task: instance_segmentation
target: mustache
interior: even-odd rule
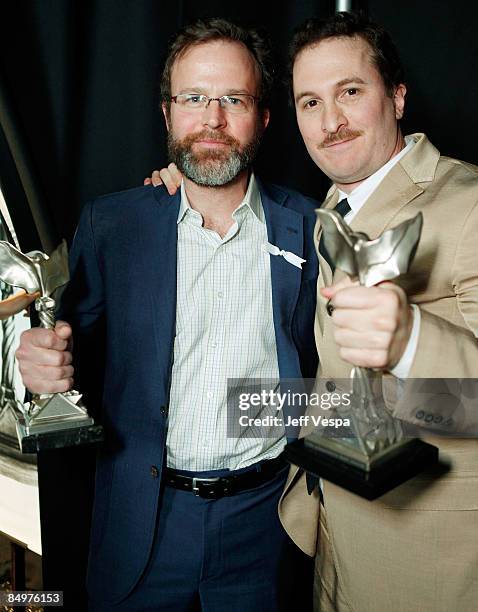
[[[341,141],[351,139],[362,135],[362,132],[358,130],[353,130],[348,128],[344,128],[336,133],[329,133],[325,139],[316,147],[319,149],[327,148],[326,147]]]
[[[185,137],[181,142],[182,146],[190,147],[194,143],[204,140],[211,140],[226,144],[232,147],[240,147],[240,142],[233,137],[229,135],[219,132],[215,132],[206,130],[202,130],[202,131],[194,134],[190,134]]]

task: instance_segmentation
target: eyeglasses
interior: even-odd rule
[[[212,98],[202,94],[185,93],[170,97],[170,99],[182,109],[186,111],[202,111],[206,109],[212,101],[218,101],[220,107],[230,114],[241,114],[251,112],[255,104],[260,99],[250,94],[241,94],[225,95],[216,98]]]

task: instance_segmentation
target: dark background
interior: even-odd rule
[[[220,16],[268,30],[274,41],[278,60],[284,64],[291,31],[308,16],[326,16],[334,11],[335,3],[328,0],[263,3],[258,0],[226,3],[222,0],[185,1],[135,0],[19,0],[2,4],[0,11],[0,79],[41,195],[45,215],[51,222],[55,236],[71,239],[82,203],[94,196],[139,185],[152,169],[166,165],[165,131],[159,107],[158,77],[169,37],[181,26],[197,17]],[[477,131],[478,4],[436,0],[390,2],[370,1],[353,3],[388,28],[401,52],[409,89],[404,132],[425,131],[442,153],[478,163]],[[86,547],[93,454],[87,449],[71,449],[39,456],[46,588],[65,588],[69,594],[81,588]],[[320,199],[327,189],[328,181],[311,162],[300,139],[285,86],[279,90],[272,106],[272,119],[257,165],[263,178],[289,186]],[[15,170],[0,130],[0,180],[11,209],[23,224],[16,231],[27,234],[28,212]],[[38,239],[31,231],[26,241],[28,245]]]
[[[246,0],[228,3],[221,0],[184,1],[138,0],[18,0],[2,4],[0,15],[0,73],[28,146],[50,216],[58,235],[71,238],[82,203],[94,196],[139,185],[150,170],[166,165],[165,132],[162,116],[158,109],[159,97],[158,77],[169,37],[182,25],[198,17],[223,16],[250,25],[266,28],[272,36],[279,61],[285,63],[287,44],[293,28],[310,16],[325,16],[334,11],[335,2],[328,0],[301,0],[266,2]],[[477,130],[477,93],[478,43],[476,35],[478,5],[444,0],[403,1],[399,3],[375,1],[354,2],[388,28],[398,45],[406,70],[409,93],[404,127],[406,132],[425,131],[442,152],[472,162],[478,162],[478,149],[475,145]],[[327,187],[327,182],[308,157],[300,138],[285,87],[279,90],[273,105],[272,119],[257,166],[264,178],[295,188],[320,199]]]

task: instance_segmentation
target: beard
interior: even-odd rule
[[[250,166],[256,157],[262,134],[262,127],[258,125],[251,140],[242,146],[238,140],[226,134],[205,129],[200,132],[188,135],[181,140],[175,138],[171,131],[168,134],[168,147],[169,159],[174,162],[183,175],[198,185],[210,187],[224,186],[233,181],[239,174]],[[195,142],[208,139],[218,141],[227,145],[227,149],[221,146],[217,149],[212,148],[195,153],[192,149]]]

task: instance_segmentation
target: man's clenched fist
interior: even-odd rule
[[[345,279],[334,286],[321,289],[321,294],[330,300],[333,307],[334,336],[341,358],[354,365],[371,368],[390,370],[396,366],[405,351],[411,332],[413,321],[413,315],[405,293],[399,286],[389,282],[383,283],[375,287],[363,287]]]
[[[68,323],[58,320],[54,330],[39,328],[33,328],[22,333],[19,347],[16,352],[16,356],[24,385],[30,392],[38,394],[64,392],[73,388],[73,378],[74,370],[72,364],[72,330]]]

